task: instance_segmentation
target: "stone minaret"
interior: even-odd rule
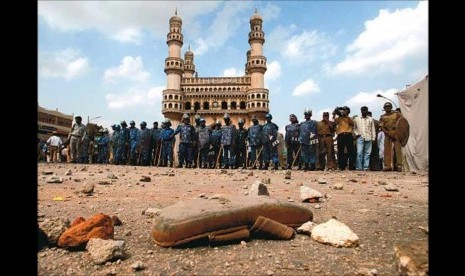
[[[184,64],[184,78],[192,78],[195,72],[194,55],[194,54],[190,49],[190,45],[188,49],[189,50],[185,53]]]
[[[184,72],[184,62],[181,57],[181,48],[183,44],[182,25],[182,19],[177,14],[177,9],[175,15],[170,18],[169,23],[169,32],[167,36],[168,56],[165,60],[165,67],[164,71],[167,76],[167,84],[166,88],[163,92],[162,111],[163,115],[171,120],[173,127],[177,126],[179,123],[183,113],[181,87],[181,79]]]
[[[265,56],[263,56],[263,45],[265,41],[265,37],[262,28],[263,19],[258,13],[256,9],[255,12],[250,19],[250,29],[248,41],[251,47],[250,52],[250,57],[247,53],[247,63],[246,72],[251,78],[251,86],[247,93],[248,94],[247,101],[249,109],[252,112],[248,115],[256,115],[260,121],[263,121],[265,116],[269,109],[268,89],[264,89],[264,75],[267,69],[266,64],[267,60]]]

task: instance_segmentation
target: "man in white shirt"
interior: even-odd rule
[[[369,170],[369,166],[370,156],[372,148],[372,143],[376,138],[375,124],[372,118],[368,116],[368,108],[364,105],[361,109],[361,116],[357,116],[354,120],[354,131],[356,135],[357,139],[357,151],[356,166],[356,170],[360,171],[362,170],[366,171]]]
[[[47,145],[49,146],[50,156],[50,160],[51,162],[55,162],[57,161],[57,157],[62,144],[61,138],[57,136],[57,131],[53,131],[52,134],[52,135],[47,141]]]

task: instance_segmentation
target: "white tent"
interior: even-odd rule
[[[410,126],[410,137],[405,147],[403,147],[402,151],[405,158],[404,162],[407,162],[408,169],[411,171],[428,171],[428,118],[429,114],[428,109],[428,75],[417,83],[408,87],[406,90],[397,93],[398,101],[399,101],[402,114],[408,121]]]

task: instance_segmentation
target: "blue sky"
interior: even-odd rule
[[[416,83],[428,74],[428,1],[188,1],[74,1],[38,1],[38,102],[43,107],[81,116],[85,119],[102,116],[92,121],[107,127],[122,120],[135,120],[137,125],[144,120],[151,126],[153,121],[162,121],[161,95],[166,83],[164,60],[169,52],[166,43],[170,17],[174,14],[176,6],[183,23],[184,44],[182,48],[182,56],[189,46],[194,53],[196,69],[200,77],[243,76],[248,45],[249,20],[256,7],[262,16],[265,35],[264,54],[267,58],[268,70],[265,75],[265,88],[269,89],[271,112],[282,133],[291,113],[295,113],[301,122],[305,108],[313,109],[313,119],[320,120],[323,111],[331,111],[337,106],[348,105],[351,109],[351,115],[360,114],[360,106],[367,105],[376,119],[380,117],[384,100],[375,96],[379,93],[397,102],[395,92],[405,89],[406,85]]]

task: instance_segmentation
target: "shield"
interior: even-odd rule
[[[403,117],[402,117],[397,121],[396,126],[395,135],[398,141],[401,143],[402,147],[403,147],[406,145],[409,138],[409,124],[407,120]]]

